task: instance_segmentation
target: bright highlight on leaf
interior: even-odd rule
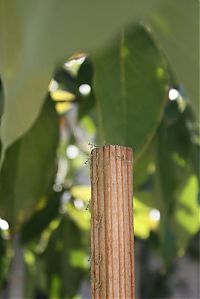
[[[74,202],[74,207],[75,205],[76,209],[80,210],[83,210],[84,206],[84,204],[83,200],[79,199],[75,199]]]
[[[158,228],[160,217],[160,212],[156,209],[152,209],[144,203],[143,204],[139,198],[134,197],[133,201],[134,203],[134,227],[135,235],[140,238],[145,239],[149,237],[151,231],[155,230]]]
[[[58,89],[59,85],[57,81],[53,79],[52,79],[49,85],[48,90],[53,93],[54,92]]]
[[[75,99],[75,95],[67,91],[61,90],[55,90],[55,91],[50,93],[53,100],[58,101],[73,101]]]
[[[0,219],[0,229],[3,230],[8,230],[9,229],[9,225],[7,221],[1,218]]]
[[[86,185],[75,185],[77,186],[73,186],[70,191],[71,191],[72,196],[76,198],[79,198],[85,201],[89,201],[89,200],[91,197],[91,187]]]
[[[74,267],[79,267],[86,268],[88,267],[88,263],[87,258],[85,254],[85,251],[81,250],[72,250],[74,251],[70,251],[70,265]]]
[[[68,203],[66,209],[67,213],[72,220],[77,224],[77,226],[86,231],[90,229],[90,221],[91,215],[90,217],[90,212],[85,210],[84,211],[76,208],[72,203]]]
[[[90,94],[91,90],[91,89],[90,85],[86,84],[82,84],[81,86],[80,84],[79,91],[83,96],[86,96]]]
[[[56,103],[56,107],[55,105],[57,113],[61,115],[65,113],[69,110],[71,109],[72,105],[71,103],[67,102],[60,102]]]
[[[177,99],[179,95],[179,94],[178,90],[174,89],[170,89],[169,92],[169,100],[171,100],[172,101]]]
[[[159,210],[155,209],[152,209],[149,213],[150,220],[151,219],[155,221],[159,221],[160,219],[160,214]]]
[[[66,154],[69,159],[75,159],[79,154],[79,150],[77,146],[73,145],[69,145],[66,150]]]
[[[27,249],[24,251],[24,259],[26,263],[27,264],[33,266],[35,262],[35,257],[32,251]]]
[[[200,228],[200,221],[199,223],[200,215],[200,211],[198,201],[198,180],[196,176],[192,175],[188,178],[188,179],[186,183],[181,191],[178,195],[179,197],[179,201],[178,201],[174,220],[176,224],[175,228],[177,231],[177,242],[180,247],[185,247],[190,236],[198,232]]]

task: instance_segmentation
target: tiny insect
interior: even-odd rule
[[[86,211],[91,210],[91,200],[92,199],[88,200],[88,202],[86,206]]]
[[[85,163],[83,164],[88,165],[89,161],[90,163],[91,157],[89,157],[85,162]]]

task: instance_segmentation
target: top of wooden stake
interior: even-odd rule
[[[96,150],[98,153],[98,150],[103,148],[103,149],[107,151],[110,150],[120,149],[121,150],[125,150],[127,154],[131,155],[132,157],[133,155],[133,151],[131,147],[119,145],[105,144],[107,145],[100,146],[96,146],[92,149],[91,154]]]

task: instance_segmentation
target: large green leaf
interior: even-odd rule
[[[141,0],[126,0],[94,1],[90,0],[82,1],[67,1],[47,0],[40,1],[22,0],[0,0],[0,73],[4,87],[6,101],[1,130],[1,138],[4,149],[28,130],[35,120],[40,111],[46,90],[54,69],[58,63],[62,62],[74,52],[92,50],[98,46],[112,41],[112,36],[124,25],[139,19],[148,24],[168,58],[180,81],[184,84],[189,95],[197,100],[198,90],[198,47],[195,46],[198,39],[198,0],[155,0],[151,1]]]
[[[131,10],[132,4],[130,0],[120,1],[106,1],[95,3],[90,0],[82,2],[66,1],[48,0],[41,1],[21,0],[14,1],[0,0],[0,72],[5,90],[6,99],[5,110],[1,132],[1,138],[5,148],[31,127],[39,112],[50,80],[57,64],[64,61],[75,52],[88,49],[102,43],[106,37],[110,36],[114,30],[131,18],[132,14]],[[120,15],[124,7],[126,7],[126,13]],[[13,123],[13,118],[18,121]],[[104,22],[101,21],[103,16]]]
[[[199,95],[199,45],[197,41],[199,40],[199,0],[194,0],[190,1],[184,0],[171,0],[167,1],[158,1],[158,10],[147,15],[146,22],[152,30],[160,46],[162,47],[179,82],[185,90],[190,99],[192,107],[197,119],[198,119]]]
[[[57,116],[54,108],[54,104],[48,98],[43,107],[41,114],[32,128],[20,139],[8,149],[2,168],[0,178],[0,216],[8,220],[10,224],[16,223],[16,221],[21,221],[27,218],[33,211],[33,206],[40,197],[44,195],[48,188],[55,168],[55,157],[58,138],[58,131]]]
[[[172,226],[172,219],[174,212],[176,201],[175,194],[174,194],[178,184],[178,181],[175,175],[175,166],[172,159],[172,154],[170,148],[170,144],[168,140],[168,136],[166,127],[165,123],[162,122],[158,130],[156,138],[156,168],[154,185],[155,195],[156,201],[161,214],[160,229],[161,253],[164,259],[167,267],[169,266],[176,252],[175,243],[175,233]]]
[[[106,143],[128,145],[133,147],[135,155],[138,155],[145,145],[150,141],[157,126],[160,120],[166,98],[167,86],[167,68],[166,61],[160,53],[150,35],[143,26],[139,26],[133,30],[119,36],[112,47],[101,53],[94,58],[96,71],[95,76],[95,89],[100,127],[102,131],[101,139]]]
[[[177,253],[183,253],[191,236],[197,232],[199,228],[198,213],[198,183],[197,178],[194,174],[196,173],[196,167],[194,167],[194,159],[197,163],[196,151],[196,146],[192,141],[193,132],[190,132],[187,127],[188,119],[188,113],[187,109],[183,112],[178,112],[177,117],[173,123],[171,124],[164,118],[159,128],[155,139],[156,151],[156,169],[154,177],[154,196],[155,207],[160,210],[161,214],[160,221],[160,231],[161,251],[167,265],[169,266]],[[169,103],[170,106],[174,104]]]

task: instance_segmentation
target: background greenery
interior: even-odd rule
[[[20,266],[25,274],[20,283],[26,298],[73,298],[78,295],[80,284],[83,280],[89,281],[89,263],[90,200],[89,157],[91,149],[95,146],[111,143],[132,146],[134,153],[134,220],[136,244],[145,244],[146,249],[162,260],[158,273],[164,281],[169,274],[178,256],[183,256],[186,250],[192,250],[195,257],[197,252],[190,240],[199,230],[199,207],[198,158],[199,150],[198,87],[198,1],[175,0],[171,1],[114,1],[94,3],[90,0],[76,3],[72,1],[29,1],[19,0],[15,2],[0,0],[0,77],[1,156],[0,191],[0,284],[2,290],[12,293],[14,284],[11,278],[14,274],[13,265],[18,252],[23,252]],[[162,284],[154,291],[140,292],[141,298],[164,298],[166,291]],[[173,88],[179,92],[174,100],[170,100],[169,93]],[[10,227],[5,226],[5,219]]]

